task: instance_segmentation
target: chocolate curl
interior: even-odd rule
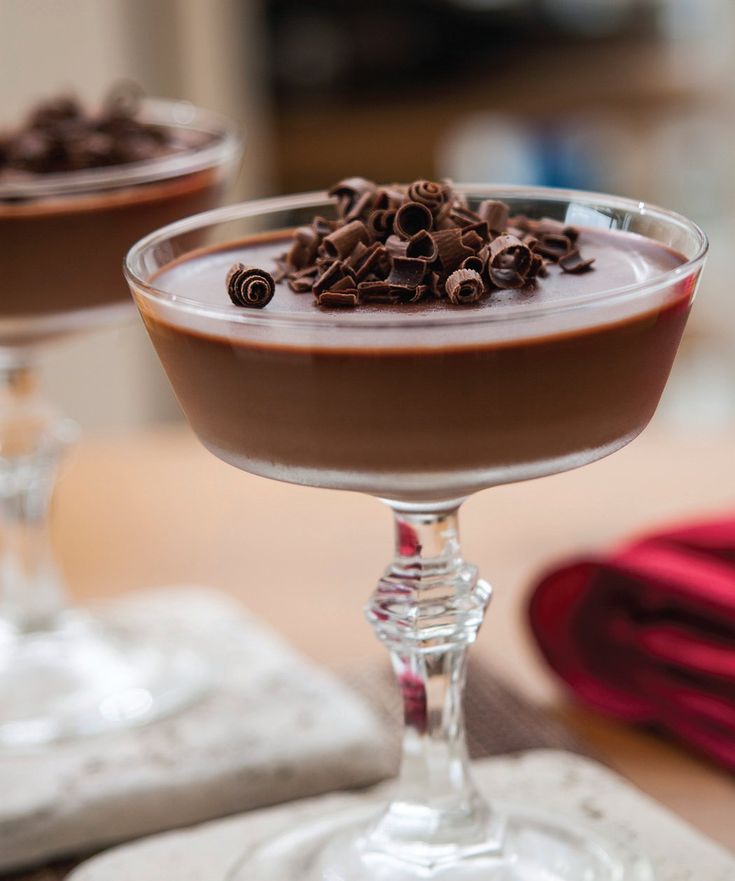
[[[489,248],[489,258],[487,270],[489,279],[494,286],[500,289],[516,289],[524,286],[532,261],[532,255],[530,249],[517,237],[510,235],[504,235],[498,237],[491,242]]]
[[[314,280],[312,288],[315,296],[333,287],[334,284],[344,277],[344,272],[341,263],[335,260],[326,266],[323,272]]]
[[[325,237],[322,243],[325,252],[328,256],[343,259],[349,256],[360,241],[366,244],[371,240],[364,223],[359,220],[355,220],[335,230]]]
[[[397,289],[386,281],[365,281],[358,284],[357,289],[360,302],[367,304],[371,303],[382,304],[394,304],[400,301],[400,297]]]
[[[452,208],[448,218],[453,221],[455,225],[463,227],[475,224],[483,219],[475,212],[463,205],[455,205]]]
[[[347,219],[346,217],[352,210],[360,198],[366,193],[373,193],[377,185],[373,182],[361,177],[351,177],[342,180],[328,190],[328,195],[336,199],[339,214],[342,218]]]
[[[438,214],[447,203],[449,196],[449,188],[442,184],[426,180],[418,180],[409,185],[407,193],[409,200],[425,205],[435,218]]]
[[[422,230],[409,240],[406,247],[405,256],[409,257],[422,259],[430,263],[434,262],[438,257],[438,249],[436,243],[429,232]]]
[[[373,206],[374,210],[397,210],[403,203],[406,195],[399,189],[395,187],[379,187],[375,193]]]
[[[294,240],[292,245],[285,258],[286,263],[296,269],[301,269],[307,267],[313,263],[316,256],[320,238],[311,226],[303,226],[298,228],[294,232]]]
[[[355,201],[351,208],[345,215],[345,221],[352,221],[356,219],[365,219],[364,215],[366,215],[372,207],[374,199],[374,193],[370,191],[364,191]]]
[[[447,279],[445,286],[447,296],[450,302],[459,305],[470,304],[479,301],[485,292],[485,287],[479,273],[471,269],[456,269]]]
[[[433,225],[433,217],[428,207],[420,202],[409,201],[404,203],[397,211],[394,221],[394,231],[404,239],[410,239],[419,232],[431,230]]]
[[[392,285],[411,287],[415,287],[422,282],[426,273],[427,265],[426,261],[418,258],[402,257],[397,256],[393,260],[393,265],[390,273],[386,281]]]
[[[353,271],[357,280],[365,280],[367,276],[373,273],[386,275],[389,270],[391,263],[391,258],[386,249],[382,244],[376,242],[368,248],[362,256],[352,264]]]
[[[485,243],[483,239],[474,230],[462,229],[461,234],[461,241],[463,246],[474,252],[479,251]]]
[[[310,293],[314,282],[317,276],[318,271],[316,266],[311,266],[299,271],[290,273],[288,277],[288,284],[292,291],[299,294],[304,293]]]
[[[317,305],[321,307],[334,308],[355,308],[358,304],[358,295],[357,290],[350,290],[340,291],[330,289],[319,294],[316,298]]]
[[[578,248],[574,248],[559,260],[559,265],[564,273],[577,274],[581,274],[591,269],[595,261],[595,258],[583,259]]]
[[[532,252],[532,257],[528,272],[526,276],[526,281],[532,281],[539,277],[544,277],[548,274],[545,268],[545,262],[542,256]]]
[[[460,266],[461,269],[467,269],[475,271],[479,274],[483,273],[486,267],[486,260],[488,259],[480,254],[472,255],[463,260]]]
[[[430,272],[427,278],[429,292],[439,299],[443,298],[446,294],[441,274],[437,272]]]
[[[453,270],[467,257],[474,253],[462,243],[461,230],[456,228],[432,232],[431,236],[437,248],[439,262],[446,273]]]
[[[573,246],[571,240],[565,235],[553,233],[540,233],[534,251],[545,257],[556,262],[571,252]]]
[[[386,248],[391,257],[402,256],[406,256],[409,243],[398,236],[394,234],[389,236],[385,243]]]
[[[477,235],[482,239],[483,243],[488,243],[492,237],[489,225],[485,219],[472,224],[470,224],[462,228],[462,237],[471,232]]]
[[[509,212],[509,206],[505,203],[501,201],[488,199],[481,202],[477,207],[477,214],[482,220],[486,221],[490,229],[498,233],[506,229],[508,224]]]
[[[329,220],[321,216],[315,216],[312,221],[312,226],[320,241],[325,237],[338,228],[340,222]]]
[[[531,263],[531,251],[520,239],[511,235],[504,235],[498,237],[491,242],[489,248],[489,261],[491,266],[497,268],[506,268],[511,267],[522,274],[526,273]]]
[[[247,266],[241,263],[236,263],[230,269],[226,277],[227,292],[234,305],[242,307],[255,308],[263,308],[272,300],[275,290],[275,283],[272,277],[268,272],[253,266]]]
[[[371,238],[383,241],[393,232],[393,228],[396,212],[394,209],[378,209],[371,212],[368,217],[366,223],[367,230]]]

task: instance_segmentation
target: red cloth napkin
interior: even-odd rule
[[[529,608],[531,628],[548,663],[584,703],[618,719],[658,726],[735,771],[735,519],[721,519],[646,537],[606,557],[578,559],[543,576],[533,592]]]

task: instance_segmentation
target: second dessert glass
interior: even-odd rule
[[[30,175],[0,182],[0,478],[0,748],[25,748],[145,722],[182,706],[202,693],[208,674],[199,659],[170,640],[145,638],[110,620],[67,606],[64,585],[55,565],[48,534],[48,510],[60,458],[77,433],[75,425],[57,412],[40,394],[38,375],[40,363],[52,344],[98,328],[110,327],[134,314],[127,288],[118,274],[126,248],[149,229],[218,204],[240,156],[240,139],[229,123],[186,102],[145,99],[140,107],[140,121],[171,130],[189,147],[155,160],[62,173]]]
[[[218,456],[239,467],[279,480],[370,493],[384,500],[395,516],[396,553],[366,607],[367,618],[389,651],[404,700],[405,729],[402,767],[391,803],[381,809],[371,804],[309,819],[262,844],[233,870],[232,881],[456,881],[651,881],[651,867],[622,840],[608,840],[574,822],[529,807],[488,803],[473,782],[463,730],[462,699],[467,650],[477,636],[492,590],[460,552],[457,517],[462,499],[483,488],[549,474],[591,462],[625,445],[644,428],[656,408],[678,346],[706,252],[706,238],[696,226],[680,216],[633,201],[594,194],[529,188],[457,187],[472,207],[487,198],[507,201],[513,214],[553,218],[577,225],[630,232],[684,256],[676,267],[633,283],[545,303],[534,299],[485,309],[433,310],[417,314],[278,312],[277,297],[266,310],[235,310],[224,298],[224,272],[215,275],[222,290],[222,306],[187,296],[167,284],[167,269],[199,259],[206,268],[211,250],[225,243],[262,242],[321,215],[334,217],[334,207],[323,193],[248,203],[199,215],[152,234],[130,250],[126,274],[146,326],[186,414],[203,443]]]

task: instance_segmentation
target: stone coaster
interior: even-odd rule
[[[143,632],[163,632],[196,649],[210,659],[217,679],[212,693],[188,709],[159,722],[118,734],[95,737],[28,752],[0,755],[0,871],[37,864],[59,856],[85,852],[125,840],[287,800],[372,783],[387,776],[393,766],[388,752],[375,747],[385,739],[382,727],[365,702],[333,676],[305,660],[234,601],[212,591],[191,588],[158,589],[122,599],[114,605],[114,616]]]
[[[560,751],[532,751],[513,757],[486,759],[475,764],[478,783],[489,797],[524,803],[570,817],[593,830],[648,855],[654,866],[656,881],[734,881],[735,860],[724,850],[602,766],[586,758]],[[320,811],[339,810],[358,799],[386,797],[386,783],[366,795],[331,795],[208,823],[186,830],[162,834],[108,851],[83,863],[69,876],[68,881],[160,881],[165,878],[180,881],[224,881],[228,871],[253,844],[274,831],[289,826]]]

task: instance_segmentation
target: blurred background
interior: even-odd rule
[[[148,93],[187,99],[237,118],[246,134],[246,155],[233,199],[324,187],[347,174],[359,174],[382,181],[449,176],[456,180],[540,184],[608,191],[659,203],[697,219],[712,238],[712,255],[672,383],[657,418],[684,432],[713,432],[735,423],[735,303],[727,265],[735,232],[735,2],[729,0],[220,0],[0,0],[0,125],[15,124],[34,101],[66,89],[94,102],[119,78],[136,80]],[[141,328],[136,325],[83,339],[55,354],[45,373],[52,399],[92,430],[112,431],[178,418],[178,410]]]

